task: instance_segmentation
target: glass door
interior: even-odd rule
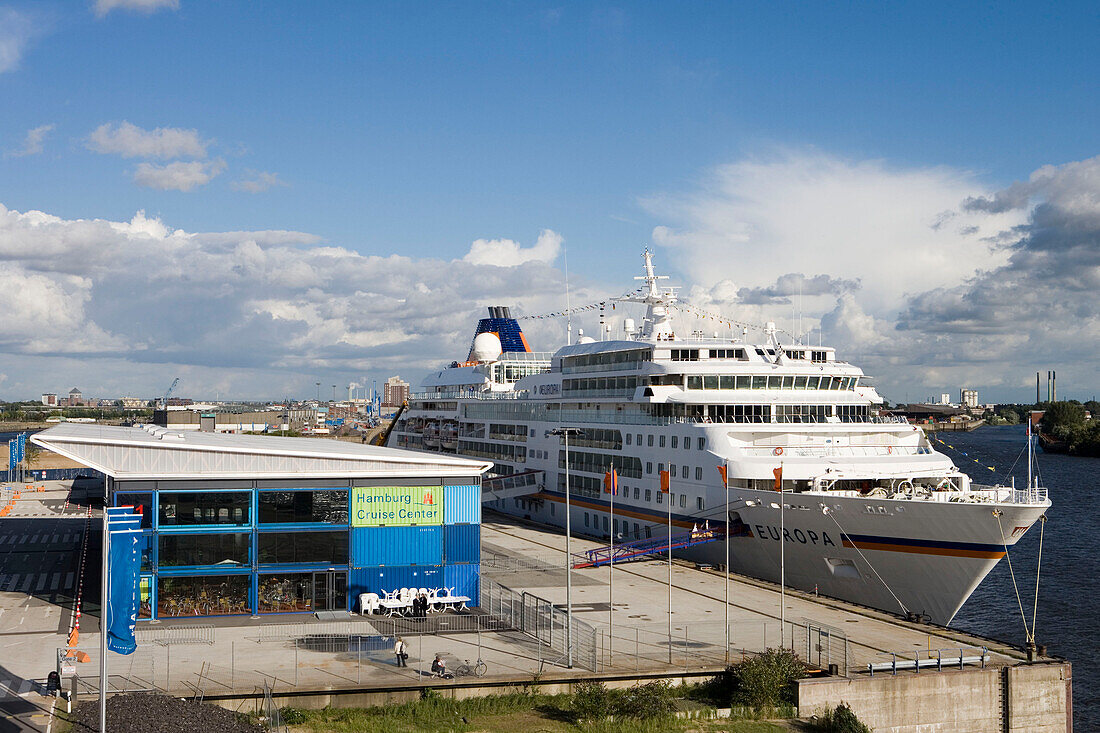
[[[331,585],[330,572],[317,572],[313,574],[313,611],[322,611],[331,610],[330,605],[331,596],[330,591]]]
[[[313,611],[347,610],[347,571],[324,571],[313,573]]]

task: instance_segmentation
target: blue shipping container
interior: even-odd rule
[[[427,565],[440,565],[443,561],[443,534],[441,526],[397,526],[393,527],[352,527],[351,532],[351,563],[352,567]]]
[[[480,564],[465,564],[463,565],[448,565],[443,567],[443,585],[449,589],[453,589],[453,594],[471,598],[467,605],[472,607],[479,605],[480,569]]]
[[[449,524],[458,524],[467,523],[476,524],[481,522],[481,487],[476,485],[444,485],[444,523]]]
[[[444,564],[464,564],[480,562],[480,524],[457,524],[455,525],[444,525]]]
[[[371,592],[383,596],[384,592],[397,590],[403,587],[410,587],[431,589],[443,587],[444,583],[443,569],[439,566],[390,566],[384,567],[353,568],[349,574],[349,590],[353,608],[359,610],[359,594]]]

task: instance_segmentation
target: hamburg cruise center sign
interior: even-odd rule
[[[439,525],[443,523],[443,491],[441,486],[357,487],[352,489],[351,506],[351,523],[353,527]]]

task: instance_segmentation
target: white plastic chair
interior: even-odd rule
[[[365,593],[360,595],[361,615],[368,615],[376,613],[379,607],[379,603],[380,599],[377,593]]]

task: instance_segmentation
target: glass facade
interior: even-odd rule
[[[199,534],[160,534],[159,539],[158,561],[159,567],[190,566],[247,566],[249,562],[249,552],[251,535],[247,533]]]
[[[159,514],[158,521],[160,526],[190,526],[213,525],[247,525],[251,523],[251,492],[247,491],[233,492],[217,491],[159,492]]]
[[[258,589],[258,608],[260,613],[306,612],[313,610],[313,573],[290,573],[274,575],[260,575]]]
[[[269,491],[259,491],[258,520],[260,524],[298,523],[315,523],[348,524],[348,489],[327,489],[325,490]]]
[[[159,576],[157,599],[158,617],[229,615],[247,614],[251,612],[248,601],[250,582],[250,576],[246,574],[234,575],[218,575],[174,577]]]
[[[318,563],[346,565],[348,561],[348,532],[344,531],[262,532],[258,535],[258,560],[260,564]]]

